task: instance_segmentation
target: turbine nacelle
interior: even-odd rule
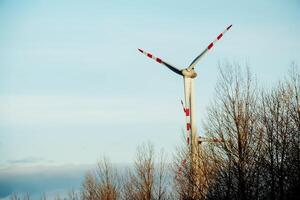
[[[181,72],[184,77],[194,78],[197,77],[197,73],[193,70],[195,69],[188,70],[190,69],[183,69]]]

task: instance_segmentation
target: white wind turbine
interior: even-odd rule
[[[196,57],[188,67],[181,70],[171,65],[159,58],[152,55],[152,54],[148,53],[141,49],[137,49],[144,54],[149,58],[153,59],[159,63],[164,65],[171,70],[179,75],[183,76],[184,82],[185,105],[185,107],[182,103],[186,117],[187,142],[190,146],[191,153],[195,152],[198,145],[198,143],[205,142],[209,142],[211,140],[200,137],[198,138],[196,135],[196,131],[195,108],[194,79],[197,75],[194,69],[196,65],[205,54],[210,50],[211,50],[215,43],[222,38],[222,37],[233,25],[229,25],[222,33],[220,33],[214,41],[209,44],[205,50]]]

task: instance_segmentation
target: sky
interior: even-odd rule
[[[16,168],[43,166],[59,166],[93,164],[105,154],[114,163],[129,163],[133,161],[137,146],[149,141],[153,143],[157,152],[164,149],[171,157],[177,146],[182,144],[185,120],[180,101],[183,97],[183,81],[181,77],[139,53],[136,48],[141,48],[180,68],[186,67],[221,32],[229,25],[234,25],[196,67],[197,75],[196,84],[197,122],[200,134],[207,107],[214,97],[218,73],[218,63],[230,62],[239,64],[243,67],[248,64],[252,72],[264,86],[272,85],[286,74],[292,61],[299,63],[300,55],[300,2],[296,0],[284,1],[280,0],[224,1],[180,1],[168,0],[136,1],[116,0],[112,1],[96,0],[77,1],[71,0],[18,0],[0,0],[0,164],[0,171]]]

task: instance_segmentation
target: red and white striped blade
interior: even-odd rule
[[[141,49],[138,49],[139,51],[148,57],[154,60],[159,63],[164,65],[171,70],[176,73],[180,75],[182,75],[182,74],[181,70],[180,70],[175,67],[171,65],[159,58],[154,56],[154,55],[145,51]]]
[[[184,114],[185,112],[186,122],[186,139],[187,145],[190,145],[190,131],[191,127],[190,118],[190,110],[189,106],[185,106],[182,101],[181,102],[183,108]]]
[[[188,77],[184,77],[184,87],[185,103],[184,110],[186,117],[186,124],[187,144],[189,145],[191,144],[192,134],[192,128],[191,111],[192,113],[191,106],[191,95],[192,89],[191,87],[192,83],[192,79]]]
[[[227,27],[223,32],[219,34],[215,40],[209,44],[205,50],[194,59],[188,68],[188,70],[190,70],[194,68],[195,66],[199,61],[208,51],[212,49],[215,43],[220,40],[223,36],[232,26],[233,25],[231,25]]]

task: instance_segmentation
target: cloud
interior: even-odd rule
[[[44,163],[46,162],[49,163],[53,162],[50,160],[46,160],[42,158],[36,157],[28,157],[21,159],[17,159],[9,160],[6,162],[12,165],[27,164],[35,164],[43,162]]]

